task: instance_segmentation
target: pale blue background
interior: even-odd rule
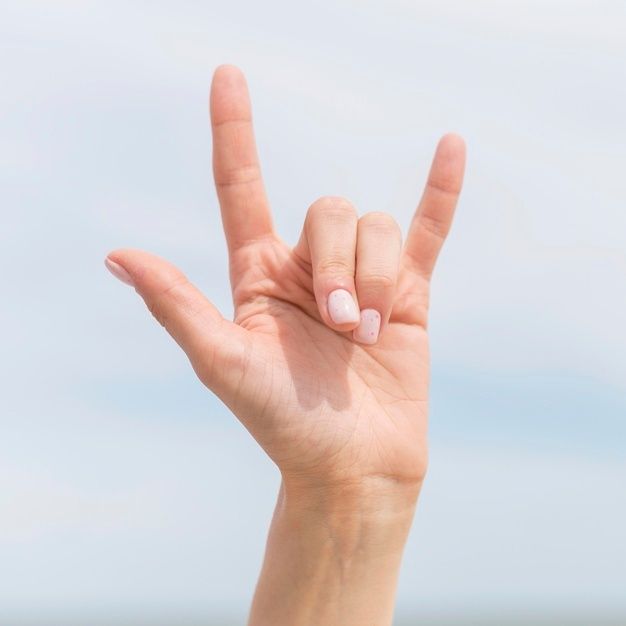
[[[119,246],[139,246],[170,258],[188,273],[227,315],[231,311],[226,256],[211,177],[207,98],[211,73],[223,61],[238,64],[248,76],[264,173],[278,228],[285,238],[295,242],[307,206],[321,194],[350,197],[360,211],[389,210],[405,228],[419,196],[436,139],[450,129],[466,136],[469,160],[464,195],[434,282],[432,317],[432,462],[403,566],[398,615],[594,615],[626,615],[626,329],[626,216],[624,202],[626,79],[626,4],[618,1],[454,1],[193,2],[17,1],[0,3],[0,212],[0,263],[2,268],[0,390],[0,620],[98,616],[104,620],[175,615],[174,621],[218,615],[243,620],[254,586],[276,490],[277,472],[242,427],[195,379],[183,354],[149,315],[135,294],[108,275],[101,263],[107,251]]]

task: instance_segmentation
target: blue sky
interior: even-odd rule
[[[246,72],[251,88],[260,155],[278,229],[287,240],[296,241],[307,206],[321,194],[345,195],[362,211],[389,210],[405,228],[418,199],[436,139],[450,129],[466,136],[469,168],[458,217],[434,279],[431,329],[433,361],[431,467],[404,563],[399,594],[400,613],[529,609],[551,612],[625,611],[626,441],[626,220],[623,199],[626,91],[626,10],[621,2],[385,2],[324,1],[307,7],[278,2],[189,3],[43,2],[25,0],[0,7],[3,89],[0,95],[3,293],[0,426],[0,614],[129,613],[245,614],[258,569],[277,485],[276,471],[241,426],[194,378],[187,361],[134,295],[107,275],[101,262],[108,249],[138,246],[168,257],[186,271],[226,315],[231,309],[225,250],[211,177],[207,98],[212,70],[222,62],[236,63]]]

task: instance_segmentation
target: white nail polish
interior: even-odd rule
[[[344,289],[336,289],[329,294],[327,303],[328,313],[332,321],[336,324],[342,324],[358,322],[360,318],[358,309],[354,300],[350,292]]]
[[[363,309],[360,314],[360,324],[353,332],[353,337],[355,341],[366,344],[373,344],[377,341],[380,329],[381,319],[380,313],[373,309]]]

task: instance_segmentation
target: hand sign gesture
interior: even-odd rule
[[[306,502],[309,510],[355,508],[376,512],[389,494],[411,494],[406,501],[413,503],[425,474],[427,459],[426,435],[429,364],[427,334],[429,283],[435,262],[452,220],[463,177],[464,143],[457,135],[445,135],[438,145],[427,184],[403,247],[397,222],[387,214],[375,212],[360,216],[345,198],[322,197],[310,205],[299,241],[291,248],[275,234],[257,157],[248,92],[243,73],[231,66],[220,66],[213,75],[210,103],[213,138],[214,174],[229,253],[230,275],[235,311],[234,321],[229,321],[173,266],[156,256],[136,250],[117,250],[108,256],[106,264],[117,277],[134,286],[156,318],[185,351],[201,381],[224,401],[279,467],[283,481],[281,501]],[[267,610],[259,590],[255,610],[259,616]],[[267,623],[280,624],[281,616],[275,615]],[[299,623],[293,613],[285,623]]]

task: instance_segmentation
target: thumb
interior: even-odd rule
[[[189,358],[194,369],[202,382],[222,397],[240,376],[245,348],[245,330],[224,318],[217,309],[186,277],[180,270],[162,258],[140,250],[121,249],[110,253],[105,260],[105,265],[115,277],[134,288],[143,299],[152,314],[182,348]]]

